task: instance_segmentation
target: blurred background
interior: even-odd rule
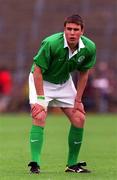
[[[33,59],[34,56],[37,52],[41,42],[41,40],[47,36],[60,31],[63,31],[63,23],[66,16],[77,13],[82,16],[85,22],[85,35],[91,39],[96,43],[97,49],[97,62],[94,68],[90,71],[89,81],[85,91],[83,99],[85,108],[88,112],[97,112],[101,113],[112,112],[117,112],[117,65],[117,1],[113,0],[66,0],[22,0],[18,1],[14,0],[0,0],[0,112],[29,112],[28,95],[28,77]],[[73,75],[74,83],[78,79],[78,75],[76,71]]]

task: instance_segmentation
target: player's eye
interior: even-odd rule
[[[81,29],[77,28],[72,29],[75,31],[79,31]]]
[[[67,30],[70,31],[73,29],[68,27],[67,26]]]

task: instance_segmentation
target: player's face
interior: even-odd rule
[[[83,29],[82,31],[81,26],[74,23],[67,23],[65,27],[64,26],[64,31],[67,42],[70,47],[74,47],[77,46],[80,36],[83,34]]]

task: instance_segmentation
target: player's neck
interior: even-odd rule
[[[72,45],[69,46],[69,47],[73,54],[78,48],[78,43],[76,46]]]

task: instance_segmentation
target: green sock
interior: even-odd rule
[[[71,166],[77,163],[77,160],[80,149],[82,142],[83,132],[83,128],[80,128],[74,127],[72,124],[69,132],[68,140],[69,148],[68,158],[67,165],[70,166]]]
[[[43,132],[44,128],[39,126],[32,125],[32,128],[30,134],[30,145],[31,151],[32,161],[37,162],[39,166],[40,162],[40,157],[43,141]]]

